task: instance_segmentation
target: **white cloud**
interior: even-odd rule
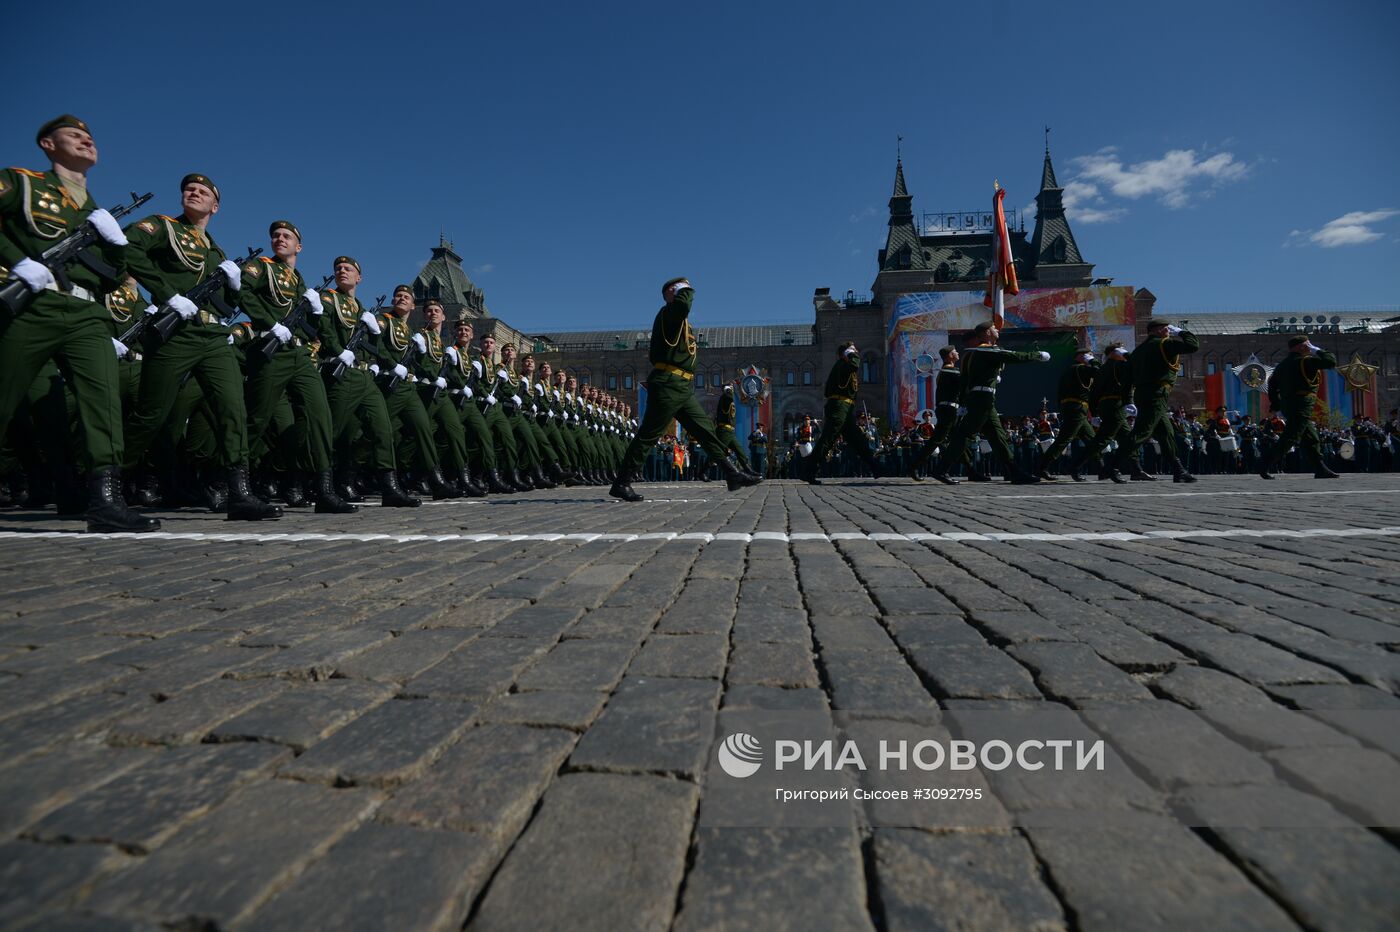
[[[1109,223],[1121,220],[1127,213],[1126,208],[1116,208],[1104,206],[1105,201],[1096,185],[1075,178],[1064,186],[1063,203],[1068,217],[1073,221],[1084,224]]]
[[[1326,223],[1318,230],[1309,233],[1307,238],[1311,242],[1325,248],[1330,248],[1368,243],[1382,238],[1384,234],[1372,229],[1371,225],[1379,223],[1400,214],[1400,210],[1392,209],[1380,209],[1369,211],[1353,211]]]
[[[1097,193],[1100,184],[1112,195],[1132,200],[1147,196],[1155,196],[1167,206],[1174,209],[1187,206],[1194,196],[1209,196],[1211,188],[1244,179],[1250,168],[1236,159],[1232,153],[1220,152],[1201,159],[1195,150],[1170,150],[1159,158],[1125,165],[1113,146],[1095,153],[1070,160],[1078,176],[1070,184],[1080,183]]]
[[[876,207],[868,206],[857,212],[853,212],[849,217],[849,222],[855,224],[876,216],[878,213]]]
[[[474,275],[481,275],[492,272],[495,265],[487,263],[473,268],[472,273]]]

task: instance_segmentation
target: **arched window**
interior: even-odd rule
[[[589,369],[585,367],[580,367],[576,373],[576,377],[580,386],[590,384],[591,378],[591,374]]]
[[[606,371],[606,380],[608,391],[616,391],[618,384],[618,373],[616,369],[610,368]]]
[[[634,387],[634,370],[628,367],[621,370],[622,382],[622,386],[624,390],[632,390]]]
[[[716,388],[721,388],[724,383],[724,377],[722,368],[718,367],[713,367],[710,372],[711,378],[711,385]]]
[[[785,386],[794,386],[796,383],[796,377],[795,370],[790,366],[785,368],[784,379]]]
[[[809,386],[813,385],[814,372],[811,363],[804,363],[802,367],[802,385]]]
[[[862,381],[869,384],[876,384],[880,382],[881,377],[879,360],[875,353],[871,352],[867,352],[864,357],[863,362]]]

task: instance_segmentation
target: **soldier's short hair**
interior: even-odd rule
[[[1148,329],[1163,328],[1170,326],[1166,320],[1155,319],[1148,322],[1147,327]]]
[[[1311,337],[1304,335],[1294,336],[1289,339],[1287,345],[1289,349],[1291,349],[1309,342]]]
[[[1105,348],[1104,352],[1106,354],[1117,351],[1126,351],[1125,345],[1120,341],[1115,341],[1108,344]]]
[[[424,310],[431,306],[436,306],[440,309],[444,308],[443,302],[437,298],[428,298],[424,303]]]
[[[950,345],[949,345],[939,349],[939,355],[942,361],[947,362],[950,355],[954,352],[956,348]]]
[[[394,288],[393,295],[395,297],[401,293],[407,293],[411,296],[413,293],[412,288],[406,284],[400,284]]]
[[[993,324],[989,322],[982,322],[976,325],[975,325],[971,332],[974,337],[981,337],[987,335],[993,327]]]

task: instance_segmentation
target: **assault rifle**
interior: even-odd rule
[[[406,369],[411,369],[419,353],[418,346],[411,334],[407,345],[398,363]],[[384,385],[386,391],[391,392],[395,390],[401,379],[392,369],[387,374],[387,378]]]
[[[443,362],[438,372],[437,379],[445,378],[450,369],[453,364],[450,357],[446,351],[447,347],[444,345]],[[439,398],[443,389],[434,383],[432,387],[431,394],[429,401],[434,402]]]
[[[361,347],[368,338],[370,331],[363,321],[357,321],[356,325],[345,345],[345,349],[353,353]],[[325,374],[335,382],[340,382],[343,378],[347,368],[346,364],[338,358],[334,358],[322,364],[327,367]],[[383,309],[386,298],[385,294],[377,297],[377,304],[368,312],[377,316],[379,311]]]
[[[310,300],[303,296],[299,296],[292,309],[279,324],[294,333],[299,330],[310,340],[315,340],[318,335],[308,317],[314,315],[318,309],[312,308]],[[269,332],[256,347],[269,361],[274,357],[283,344],[276,334]],[[333,276],[327,276],[321,283],[318,290],[327,288],[334,280]]]
[[[153,350],[169,339],[182,319],[177,311],[167,307],[154,313],[144,314],[126,331],[117,339],[130,348],[145,340],[148,350]],[[221,270],[216,269],[214,273],[191,288],[184,296],[200,309],[207,303],[218,302],[218,307],[225,319],[233,317],[232,309],[224,307],[218,297],[228,284],[228,276]],[[240,268],[261,254],[261,248],[250,247],[247,255],[234,261]]]
[[[79,228],[45,250],[37,260],[49,268],[59,288],[66,292],[71,291],[73,286],[67,272],[68,265],[76,260],[91,262],[80,254],[99,241],[101,236],[90,222],[84,221]],[[0,288],[0,305],[10,317],[16,316],[32,303],[36,296],[23,281],[17,278]],[[132,202],[115,208],[111,212],[112,217],[118,220],[134,211],[151,199],[152,194],[138,195],[131,191]]]

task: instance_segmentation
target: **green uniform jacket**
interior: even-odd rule
[[[386,312],[379,314],[381,333],[373,343],[373,353],[383,374],[387,375],[394,366],[399,364],[406,350],[412,341],[412,334],[406,318],[400,318],[393,313]],[[409,375],[413,375],[414,371],[410,368]]]
[[[1000,374],[1005,365],[1040,361],[1038,352],[1015,352],[992,346],[966,348],[961,358],[962,379],[959,388],[959,400],[965,404],[974,390],[989,388],[994,389],[1000,378]]]
[[[855,402],[859,388],[859,363],[852,358],[843,355],[832,368],[825,383],[824,393],[826,398],[851,402]]]
[[[935,385],[936,395],[936,406],[946,406],[957,407],[960,399],[961,371],[957,366],[945,365],[938,372]]]
[[[89,194],[81,204],[75,204],[55,172],[40,172],[19,168],[0,169],[0,280],[8,280],[8,270],[24,258],[38,260],[44,251],[80,227],[96,205]],[[118,286],[125,277],[124,248],[99,241],[95,248],[101,260],[114,269],[116,279],[106,279],[80,262],[69,263],[66,270],[72,283],[99,295]]]
[[[334,289],[329,289],[320,293],[323,313],[316,319],[319,338],[319,355],[322,359],[331,360],[339,356],[344,350],[355,329],[359,324],[359,318],[365,309],[355,296],[343,294]],[[363,342],[355,353],[356,361],[366,363],[374,361],[372,338]]]
[[[238,297],[239,305],[259,333],[268,331],[282,320],[301,300],[307,286],[300,272],[273,258],[260,256],[245,265],[241,274],[242,281]],[[292,346],[305,344],[304,335],[294,332]]]
[[[1134,390],[1140,399],[1145,399],[1150,395],[1169,390],[1174,385],[1181,370],[1180,355],[1193,353],[1199,350],[1199,341],[1191,332],[1182,330],[1174,338],[1150,337],[1130,354],[1129,361],[1131,365]]]
[[[129,329],[136,316],[144,310],[145,304],[138,289],[129,283],[124,283],[105,296],[104,303],[109,312],[112,334],[114,338]]]
[[[1317,403],[1317,393],[1321,383],[1323,370],[1337,368],[1337,358],[1331,353],[1320,351],[1310,356],[1291,354],[1275,368],[1269,379],[1268,390],[1271,407],[1281,407],[1286,411],[1311,415]]]
[[[737,416],[737,408],[732,393],[723,391],[716,407],[715,421],[717,428],[725,428],[732,431],[735,427]]]
[[[1095,379],[1100,367],[1097,363],[1077,363],[1069,367],[1061,376],[1058,386],[1058,400],[1061,407],[1068,403],[1079,403],[1088,408]]]
[[[427,352],[416,357],[413,371],[421,382],[434,383],[440,374],[447,375],[443,372],[445,359],[444,344],[439,330],[430,327],[426,327],[417,332],[423,335],[427,344]]]
[[[680,292],[664,307],[659,311],[655,319],[650,343],[649,358],[652,365],[665,371],[668,367],[693,376],[698,349],[698,344],[688,320],[694,297],[694,289],[685,289]]]
[[[153,215],[135,223],[126,230],[130,245],[125,249],[129,273],[150,293],[153,304],[162,305],[174,296],[183,294],[218,271],[217,266],[228,257],[211,235],[181,218]],[[180,330],[216,335],[226,334],[228,330],[211,304],[206,304],[197,316],[180,324]],[[224,297],[229,305],[239,303],[241,293],[225,288]]]
[[[1092,408],[1097,411],[1099,402],[1105,400],[1115,400],[1122,404],[1130,403],[1133,397],[1132,366],[1127,360],[1108,360],[1099,369],[1093,382],[1089,400]]]

